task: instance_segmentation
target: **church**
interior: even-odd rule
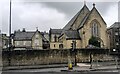
[[[91,10],[90,11],[86,4],[84,4],[84,5],[80,11],[62,28],[64,29],[50,29],[49,32],[50,45],[50,49],[69,49],[71,48],[73,43],[75,43],[74,45],[77,49],[93,47],[100,48],[108,49],[109,47],[108,37],[107,30],[107,25],[103,18],[97,9],[94,3],[93,2],[93,6]]]

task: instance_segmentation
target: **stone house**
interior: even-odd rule
[[[0,48],[3,49],[7,48],[9,43],[9,37],[5,34],[0,34]]]
[[[37,31],[25,31],[25,29],[22,30],[24,31],[15,31],[14,33],[13,42],[13,46],[16,48],[22,48],[35,49],[47,49],[47,47],[44,47],[50,44],[49,43],[46,38],[42,35],[40,31],[36,30]]]
[[[62,29],[51,29],[50,27],[49,33],[49,37],[50,45],[50,49],[58,49],[62,48],[62,42],[59,41],[59,36],[61,35]]]
[[[62,34],[61,35],[59,38],[59,41],[62,42],[63,46],[63,49],[70,49],[71,48],[71,44],[74,40],[76,43],[76,48],[79,48],[77,49],[81,48],[81,44],[80,41],[81,39],[79,35],[78,31],[74,30],[68,30],[67,32],[67,30]]]

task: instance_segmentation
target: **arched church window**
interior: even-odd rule
[[[99,26],[97,22],[93,22],[91,28],[91,30],[92,36],[97,37],[99,36]]]

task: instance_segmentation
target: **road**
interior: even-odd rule
[[[73,71],[67,71],[67,67],[62,67],[64,68],[55,68],[41,69],[28,69],[24,70],[26,69],[22,70],[11,70],[3,71],[2,74],[120,74],[120,70],[115,70],[117,69],[113,70],[104,70],[100,71],[102,70],[98,71],[99,70],[94,71],[86,70],[88,68],[83,68],[81,71],[80,69],[78,70],[77,66],[76,69],[75,67]],[[61,72],[61,70],[62,70],[62,71]]]
[[[81,66],[74,67],[72,72],[66,72],[68,71],[65,71],[69,69],[67,67],[55,68],[50,68],[36,69],[25,69],[19,70],[21,69],[15,70],[5,70],[1,73],[4,74],[120,74],[120,69],[118,70],[116,69],[116,65],[104,66],[100,66],[98,67],[94,66],[92,70],[90,68],[89,70],[89,65],[87,64],[78,64]],[[95,70],[96,69],[98,70]]]
[[[119,72],[4,72],[1,74],[120,74]]]

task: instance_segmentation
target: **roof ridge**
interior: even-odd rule
[[[76,15],[75,13],[75,15],[63,28],[63,30],[69,29],[72,25],[73,27],[73,24],[77,19],[83,10],[84,13],[84,9],[88,9],[86,10],[90,11],[88,7],[86,6],[88,5],[84,5],[81,9],[81,11],[80,9]]]

